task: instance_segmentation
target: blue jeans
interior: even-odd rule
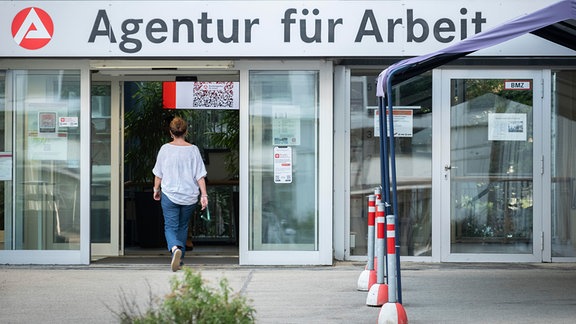
[[[161,206],[163,211],[165,236],[167,243],[168,249],[170,252],[173,246],[178,246],[182,251],[182,259],[184,256],[186,243],[188,232],[188,225],[193,212],[196,208],[196,204],[190,205],[181,205],[173,203],[169,198],[162,193],[161,202]]]

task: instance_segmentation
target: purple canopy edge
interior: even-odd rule
[[[394,83],[405,80],[411,77],[432,69],[448,62],[482,49],[498,44],[555,23],[569,19],[576,19],[576,0],[563,0],[534,12],[530,14],[523,15],[493,28],[487,31],[476,34],[458,43],[435,52],[397,62],[380,73],[377,80],[377,97],[384,97],[386,93],[387,82],[391,76],[390,82]],[[405,73],[404,78],[394,77],[395,73]]]

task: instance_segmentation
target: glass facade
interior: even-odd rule
[[[319,73],[315,71],[251,71],[249,77],[250,86],[249,121],[249,228],[249,250],[259,251],[270,250],[293,251],[318,251],[318,145]]]
[[[22,250],[76,250],[80,248],[79,186],[80,180],[80,72],[75,70],[12,70],[11,77],[11,109],[5,104],[2,115],[3,135],[3,166],[12,165],[13,170],[5,169],[1,175],[4,181],[3,200],[5,249]],[[11,146],[12,132],[16,139],[13,150]],[[10,212],[13,204],[14,212]]]
[[[449,118],[449,132],[435,130],[435,134],[447,135],[443,144],[449,147],[449,162],[444,173],[450,183],[449,202],[450,215],[437,215],[449,220],[449,227],[441,227],[450,241],[439,249],[454,254],[517,254],[528,255],[534,253],[536,216],[550,222],[550,229],[543,225],[545,249],[550,244],[552,258],[576,258],[576,193],[576,171],[571,141],[576,135],[576,114],[571,111],[575,100],[576,71],[553,71],[551,79],[550,132],[550,178],[542,171],[551,186],[550,197],[534,191],[534,142],[537,131],[547,135],[547,130],[534,117],[537,105],[532,91],[511,90],[502,85],[508,80],[492,76],[482,79],[456,77],[450,80],[450,102],[441,116]],[[0,70],[0,250],[80,250],[80,70]],[[214,201],[210,233],[226,240],[247,234],[249,251],[319,251],[319,245],[319,137],[319,71],[250,70],[249,74],[248,113],[248,233],[238,233],[236,225],[244,215],[238,210],[237,177],[212,178],[210,188]],[[394,87],[395,120],[402,120],[404,132],[395,138],[398,193],[399,237],[402,256],[432,256],[432,161],[433,141],[432,118],[432,73],[426,73]],[[380,70],[350,70],[349,174],[350,207],[349,211],[350,256],[364,257],[367,252],[367,198],[380,184],[380,147],[375,80]],[[111,123],[111,81],[93,81],[91,85],[90,208],[90,243],[112,244],[114,215],[111,190],[112,164],[111,153],[114,147]],[[208,167],[215,167],[227,152],[218,146],[206,145]],[[542,199],[550,217],[534,209],[534,199]]]
[[[432,247],[432,205],[431,201],[432,179],[432,81],[431,74],[427,73],[396,86],[394,91],[395,118],[401,114],[410,130],[395,139],[397,178],[398,209],[401,256],[430,256]],[[376,112],[378,106],[375,87],[375,81],[379,71],[352,71],[350,95],[350,231],[354,244],[351,248],[351,255],[367,255],[367,223],[368,195],[373,194],[375,188],[380,187],[381,182],[380,171],[380,140]]]
[[[576,113],[574,109],[576,101],[576,71],[558,71],[553,73],[552,84],[552,98],[551,149],[551,171],[552,181],[551,200],[552,214],[551,225],[552,257],[576,257],[576,163],[576,153],[573,141],[576,136]]]

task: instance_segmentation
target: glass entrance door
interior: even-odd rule
[[[247,109],[241,112],[240,120],[248,123],[241,133],[241,153],[246,148],[247,169],[241,168],[240,211],[247,211],[247,217],[240,220],[240,264],[330,264],[332,260],[332,217],[331,208],[332,166],[331,64],[311,62],[288,63],[275,62],[268,64],[258,64],[257,71],[251,66],[241,70],[241,78],[247,86],[243,88],[248,99]],[[247,143],[242,141],[242,136],[247,139]]]
[[[120,157],[118,145],[120,136],[119,131],[112,131],[119,129],[120,113],[120,87],[118,81],[92,81],[91,86],[91,181],[90,189],[91,203],[90,223],[91,256],[113,256],[121,254],[119,212],[120,200],[119,190],[121,177],[120,168],[114,168],[113,165],[120,165]]]
[[[443,71],[441,116],[443,146],[441,167],[443,192],[443,213],[442,260],[448,261],[541,261],[541,212],[536,212],[542,204],[539,200],[542,164],[538,158],[542,141],[539,135],[541,124],[537,122],[542,120],[540,105],[534,94],[541,93],[541,83],[534,72],[486,71],[473,72],[467,71]]]

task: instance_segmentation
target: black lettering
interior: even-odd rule
[[[181,20],[174,19],[173,22],[173,42],[178,43],[179,41],[180,31],[180,27],[182,26],[186,26],[187,28],[187,42],[190,43],[194,41],[193,28],[193,23],[189,19],[185,19]]]
[[[250,20],[246,19],[245,22],[245,41],[246,43],[250,43],[251,42],[251,38],[252,26],[260,24],[259,23],[259,19]]]
[[[164,42],[167,38],[166,36],[162,36],[158,38],[154,37],[153,33],[165,33],[168,31],[166,23],[163,20],[159,19],[152,19],[152,20],[148,22],[146,29],[146,35],[149,41],[153,43],[160,43]],[[157,25],[157,27],[154,26]]]
[[[480,33],[482,30],[482,24],[485,23],[486,23],[486,19],[482,17],[482,13],[480,12],[476,12],[475,14],[475,18],[474,18],[471,20],[472,22],[475,26],[475,33]]]
[[[88,42],[92,44],[97,36],[108,36],[110,43],[117,43],[112,29],[106,11],[102,9],[98,11]],[[99,29],[101,24],[103,24],[104,29]]]
[[[397,25],[402,25],[403,21],[401,18],[395,20],[391,19],[388,20],[388,42],[394,42],[395,36],[394,32]]]
[[[200,24],[201,32],[201,38],[204,43],[212,43],[214,38],[208,37],[208,25],[212,23],[212,19],[208,19],[208,14],[205,12],[203,12],[201,17],[202,18],[198,19],[198,24]]]
[[[426,21],[420,18],[414,19],[413,16],[413,10],[408,8],[407,13],[407,42],[412,42],[414,41],[418,43],[423,42],[428,38],[429,33],[429,29],[428,25]],[[415,36],[414,31],[414,27],[417,25],[421,25],[422,32],[419,37]]]
[[[444,37],[440,34],[446,32],[455,32],[455,26],[453,21],[447,18],[440,18],[434,25],[434,36],[439,42],[443,43],[447,43],[452,41],[456,37],[452,36],[450,36]]]
[[[285,11],[283,20],[282,18],[281,22],[284,26],[284,42],[290,42],[291,37],[290,36],[290,27],[291,25],[296,23],[296,20],[291,18],[291,16],[297,12],[297,10],[293,8],[290,8]]]
[[[310,38],[307,34],[306,29],[306,20],[301,18],[300,23],[300,38],[306,43],[318,42],[317,43],[321,42],[321,20],[319,19],[315,19],[314,23],[314,27],[315,26],[313,35]],[[302,12],[305,17],[309,13],[308,9],[304,9]],[[319,9],[315,9],[312,11],[314,15],[318,15],[319,13]]]
[[[238,43],[238,20],[233,18],[232,23],[232,35],[228,37],[224,35],[224,24],[223,20],[219,19],[218,21],[217,19],[218,39],[223,43],[228,43],[232,42],[234,43]]]
[[[374,36],[377,43],[378,42],[383,42],[382,37],[380,32],[378,26],[376,19],[372,10],[365,10],[358,32],[355,39],[356,43],[362,42],[363,36]],[[368,21],[373,29],[367,29]]]
[[[524,88],[524,82],[514,82],[510,85],[512,85],[512,88]]]
[[[343,25],[343,19],[341,18],[339,18],[335,20],[333,19],[329,19],[329,26],[328,41],[329,43],[333,43],[335,40],[335,29],[337,25]]]
[[[143,23],[143,19],[127,19],[122,24],[122,30],[123,34],[121,38],[122,40],[119,45],[121,50],[126,53],[136,53],[141,50],[142,46],[141,41],[135,38],[129,38],[128,36],[138,33],[140,24]],[[130,44],[134,45],[133,47],[129,46]]]
[[[460,39],[463,40],[467,38],[467,19],[462,19],[460,20],[461,24],[460,29],[461,27],[460,34]],[[466,15],[467,14],[467,10],[466,8],[462,8],[461,7],[460,12],[462,15]]]

